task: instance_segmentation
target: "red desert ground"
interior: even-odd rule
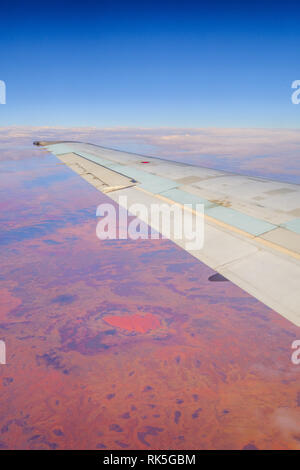
[[[1,160],[1,246],[0,339],[6,340],[7,364],[0,366],[0,447],[5,449],[300,449],[300,409],[299,368],[291,363],[291,344],[298,336],[299,329],[228,281],[214,283],[208,279],[215,273],[166,240],[117,240],[101,241],[95,236],[97,206],[105,197],[52,156],[30,147],[9,150],[8,144]]]

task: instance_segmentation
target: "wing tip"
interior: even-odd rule
[[[61,144],[67,142],[65,141],[35,141],[34,140],[33,145],[40,146],[52,145],[57,144]]]

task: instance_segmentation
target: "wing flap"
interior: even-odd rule
[[[74,153],[58,154],[58,158],[87,181],[98,189],[105,193],[118,189],[129,187],[136,183],[130,178],[110,169],[93,162]]]

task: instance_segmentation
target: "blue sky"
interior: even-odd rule
[[[299,6],[286,2],[281,5],[265,1],[262,7],[254,2],[239,4],[224,2],[208,6],[202,2],[106,2],[86,0],[80,7],[73,3],[55,3],[12,2],[7,6],[1,6],[0,33],[0,49],[1,57],[0,80],[5,80],[7,87],[7,105],[0,105],[0,125],[97,126],[105,127],[122,126],[153,127],[167,126],[183,127],[300,127],[300,107],[291,103],[291,82],[300,78],[299,61],[300,27]]]

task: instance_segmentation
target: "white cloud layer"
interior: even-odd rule
[[[73,128],[29,127],[1,127],[0,132],[0,147],[5,154],[14,146],[31,146],[33,140],[73,140],[86,141],[105,146],[118,148],[144,154],[164,157],[201,165],[264,176],[272,177],[277,176],[290,181],[300,182],[300,129],[265,129],[201,128],[197,129],[181,128]]]

